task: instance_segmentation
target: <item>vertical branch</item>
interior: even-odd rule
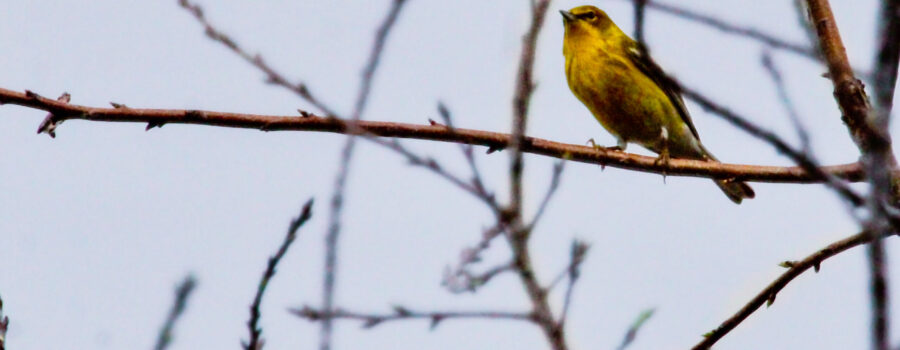
[[[872,114],[873,129],[879,132],[870,154],[864,155],[864,164],[868,166],[872,185],[872,192],[870,200],[871,220],[870,224],[873,235],[881,235],[892,231],[887,206],[896,205],[900,199],[900,194],[895,186],[896,180],[889,171],[896,165],[893,154],[889,132],[890,118],[897,75],[898,62],[900,58],[900,0],[883,0],[877,42],[879,47],[875,62],[874,89],[876,107]],[[870,244],[868,251],[871,280],[872,305],[873,341],[877,350],[889,349],[890,343],[889,306],[886,253],[881,240],[877,239]]]
[[[811,19],[816,29],[820,45],[829,70],[829,74],[834,86],[834,94],[843,115],[843,120],[846,124],[852,137],[863,155],[871,152],[874,143],[878,142],[879,134],[867,121],[870,108],[868,100],[861,82],[855,78],[851,67],[832,12],[828,0],[807,0],[807,4],[810,11]]]
[[[874,349],[881,350],[890,350],[889,307],[886,253],[881,239],[874,239],[868,246],[868,261],[870,276],[870,282],[872,317],[871,324],[872,330],[872,338]],[[873,217],[872,222],[869,226],[874,228],[882,233],[891,231],[890,224],[881,219],[877,219]],[[880,214],[876,216],[883,218],[884,216]]]
[[[645,44],[644,31],[644,25],[645,11],[647,0],[634,0],[634,13],[635,21],[634,38],[638,43]]]
[[[879,118],[888,118],[892,109],[893,97],[897,79],[898,69],[898,61],[900,61],[900,0],[884,0],[882,4],[878,41],[879,51],[876,57],[874,77],[874,85],[876,104],[880,111]]]
[[[523,39],[523,46],[517,75],[515,93],[513,100],[513,116],[512,137],[510,146],[511,152],[511,164],[510,168],[511,186],[511,198],[509,211],[515,221],[521,222],[522,190],[522,176],[524,165],[521,148],[525,138],[527,122],[527,115],[531,97],[534,89],[533,74],[537,37],[543,24],[544,19],[550,0],[541,0],[536,3],[532,0],[532,17],[531,26]]]
[[[532,304],[536,322],[541,328],[554,350],[567,350],[562,327],[554,318],[547,299],[547,292],[538,282],[533,269],[528,244],[530,229],[523,223],[522,212],[522,177],[524,166],[522,148],[525,138],[528,108],[534,87],[533,72],[537,39],[551,0],[532,0],[531,26],[524,36],[516,82],[516,88],[513,100],[513,130],[510,147],[511,151],[510,174],[510,205],[501,219],[509,224],[508,236],[513,254],[513,265],[523,284]]]
[[[161,350],[168,348],[172,340],[174,327],[176,322],[183,313],[186,308],[188,298],[196,285],[196,281],[193,276],[189,275],[176,287],[176,298],[163,326],[160,331],[158,337],[157,342],[154,349]]]
[[[807,0],[809,8],[835,89],[835,95],[851,134],[862,154],[862,159],[871,182],[871,193],[868,199],[869,217],[865,225],[873,239],[868,250],[868,259],[872,307],[872,341],[875,349],[887,350],[890,346],[888,290],[886,256],[882,242],[878,237],[892,231],[886,206],[897,202],[898,196],[890,170],[896,165],[888,132],[891,97],[884,97],[889,91],[891,95],[896,77],[897,53],[897,43],[890,43],[892,31],[897,31],[897,1],[884,1],[880,31],[880,51],[876,61],[876,96],[880,110],[873,112],[860,81],[854,77],[829,4],[827,0]],[[885,62],[892,58],[894,62]]]
[[[9,323],[8,317],[3,315],[2,309],[3,305],[2,298],[0,298],[0,350],[5,350],[5,343],[6,335]]]
[[[375,72],[379,64],[386,42],[387,38],[397,19],[403,6],[407,2],[404,0],[393,0],[392,6],[383,22],[376,32],[376,35],[370,56],[362,74],[362,79],[353,112],[351,118],[354,120],[359,120],[368,100]]]
[[[572,242],[570,253],[570,263],[568,269],[568,284],[566,290],[561,314],[558,322],[561,328],[564,326],[567,319],[568,311],[570,307],[575,284],[580,276],[580,268],[586,256],[589,246],[587,243],[577,240]]]
[[[326,254],[323,287],[323,308],[325,312],[333,312],[336,268],[337,269],[337,249],[345,188],[356,139],[354,134],[349,135],[341,153],[340,164],[336,178],[331,203],[331,211],[328,232],[326,238]],[[394,0],[387,16],[377,31],[371,53],[362,73],[362,79],[352,115],[353,122],[359,121],[367,103],[373,80],[388,36],[406,0]],[[320,345],[320,350],[329,350],[331,346],[332,321],[329,317],[322,322]]]
[[[765,51],[762,56],[761,62],[774,84],[780,101],[785,110],[797,133],[801,144],[801,150],[812,158],[809,135],[806,128],[803,124],[799,115],[789,95],[780,71],[775,65],[769,52]]]
[[[263,345],[262,334],[262,329],[257,325],[262,314],[260,309],[263,296],[268,285],[275,274],[277,266],[296,238],[297,231],[301,227],[311,218],[311,210],[314,199],[309,199],[303,207],[301,214],[290,223],[288,231],[283,241],[275,255],[271,256],[268,261],[267,266],[259,283],[257,291],[250,309],[251,316],[247,324],[250,334],[250,340],[242,345],[245,350],[256,350],[261,349]]]

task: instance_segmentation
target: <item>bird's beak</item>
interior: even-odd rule
[[[573,21],[576,19],[574,15],[571,12],[563,10],[558,11],[560,12],[563,17],[565,22]]]

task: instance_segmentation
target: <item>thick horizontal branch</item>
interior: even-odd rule
[[[349,121],[334,118],[320,117],[304,112],[299,116],[275,116],[194,110],[142,109],[131,108],[116,104],[117,108],[99,108],[76,105],[43,97],[28,91],[22,93],[0,88],[0,104],[13,104],[51,112],[51,124],[74,119],[104,122],[122,122],[145,123],[150,127],[168,124],[187,124],[254,129],[265,131],[307,131],[341,133],[345,134],[357,130],[378,136],[428,140],[486,146],[494,150],[506,148],[512,139],[509,134],[470,129],[452,128],[435,123],[428,125],[372,121],[360,121],[352,128],[348,126]],[[733,178],[745,181],[784,183],[821,183],[822,179],[810,174],[799,167],[763,166],[721,163],[682,159],[671,159],[667,165],[663,162],[656,162],[656,158],[599,148],[563,143],[527,136],[521,147],[523,152],[586,163],[671,176],[687,176],[709,178]],[[855,182],[864,179],[863,169],[857,163],[821,167],[823,171],[841,179]]]

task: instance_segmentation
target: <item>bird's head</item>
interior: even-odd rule
[[[610,30],[618,29],[605,12],[592,5],[576,7],[568,11],[561,10],[560,12],[563,17],[566,39],[592,38],[595,40],[603,40],[607,35]]]

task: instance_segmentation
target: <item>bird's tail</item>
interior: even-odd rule
[[[731,180],[713,180],[716,184],[725,194],[732,201],[737,204],[741,204],[742,200],[746,198],[751,199],[755,197],[755,193],[751,187],[744,182]]]
[[[736,181],[733,179],[725,179],[721,180],[713,180],[716,184],[732,202],[740,205],[743,199],[751,199],[755,197],[755,192],[749,185],[741,181]],[[702,159],[718,162],[718,160],[701,144],[698,145],[702,155]]]

